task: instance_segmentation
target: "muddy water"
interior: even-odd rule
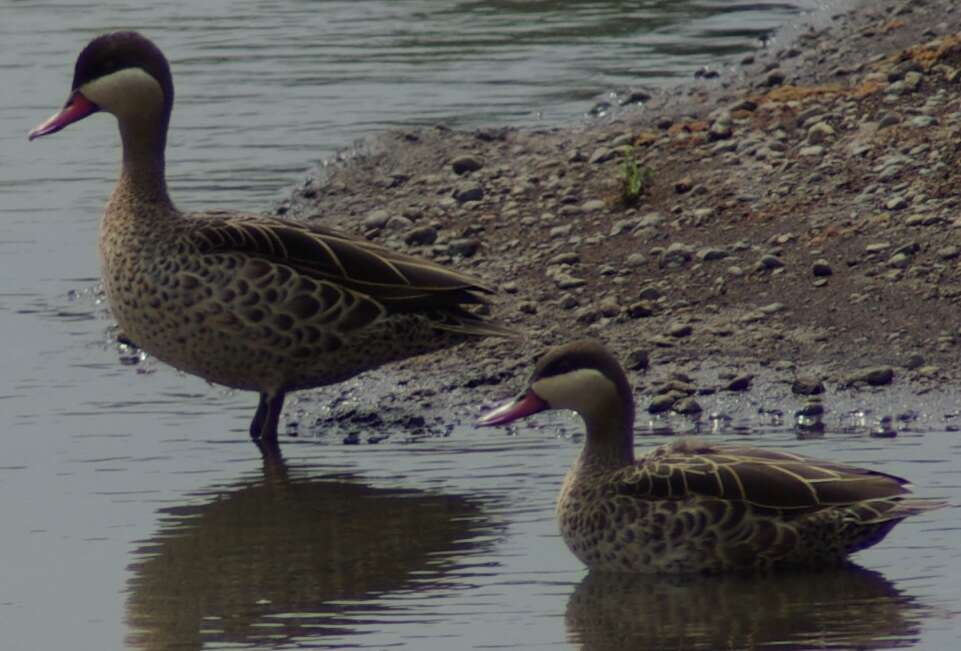
[[[752,580],[670,581],[587,578],[557,536],[552,517],[553,494],[579,443],[562,415],[518,432],[456,430],[446,439],[405,443],[402,434],[375,446],[349,446],[323,439],[285,444],[286,463],[265,466],[244,436],[255,398],[223,391],[155,364],[126,359],[110,344],[108,314],[95,297],[97,218],[114,179],[118,150],[113,121],[102,115],[28,146],[24,133],[63,102],[76,52],[92,35],[108,28],[139,28],[154,36],[172,59],[178,92],[169,159],[173,195],[183,206],[268,208],[312,165],[375,130],[398,124],[550,123],[578,119],[598,94],[611,87],[663,83],[750,47],[774,25],[798,19],[792,3],[254,2],[6,3],[0,8],[0,270],[0,422],[8,439],[0,461],[0,627],[3,649],[334,648],[625,648],[743,648],[763,645],[944,648],[960,634],[956,509],[945,509],[905,523],[880,547],[860,555],[863,571]],[[802,440],[790,426],[762,427],[756,418],[719,434],[882,468],[914,479],[921,493],[960,501],[961,454],[955,433],[905,426],[896,438],[872,439],[863,423],[831,429],[822,437]],[[940,415],[951,408],[946,400],[924,408]],[[725,411],[756,409],[746,404],[718,406]],[[653,434],[642,445],[666,440]]]

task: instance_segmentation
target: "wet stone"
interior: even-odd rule
[[[822,381],[816,378],[807,376],[798,376],[792,384],[792,393],[799,395],[818,395],[824,393],[825,387]]]
[[[728,384],[724,386],[724,390],[737,392],[749,390],[754,377],[754,374],[740,374],[731,380]]]
[[[844,384],[848,385],[859,384],[867,384],[873,386],[884,386],[889,384],[893,381],[894,375],[894,369],[890,367],[885,366],[881,367],[873,367],[859,370],[852,373],[844,378]]]
[[[823,404],[819,399],[811,399],[804,404],[796,413],[797,416],[808,417],[814,417],[823,415],[825,411]]]
[[[703,409],[699,403],[692,397],[687,397],[679,400],[672,405],[672,410],[679,414],[688,415],[693,415],[701,413]]]
[[[656,396],[652,399],[647,408],[647,411],[652,414],[664,413],[670,410],[678,399],[679,398],[675,395],[669,393]]]

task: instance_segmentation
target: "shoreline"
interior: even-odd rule
[[[546,129],[488,128],[463,133],[442,127],[394,130],[370,140],[367,152],[333,164],[294,192],[277,212],[293,219],[315,219],[402,251],[431,258],[480,277],[500,290],[491,308],[495,318],[528,334],[524,343],[481,341],[371,371],[343,384],[303,393],[291,432],[343,434],[348,442],[395,432],[445,434],[520,387],[540,350],[583,335],[601,340],[630,365],[639,411],[654,408],[694,415],[710,411],[729,384],[767,387],[817,424],[820,409],[836,397],[883,404],[938,393],[961,378],[959,307],[961,297],[961,11],[946,1],[900,2],[886,0],[794,30],[794,40],[745,58],[731,75],[691,81],[655,94],[639,110],[623,110],[610,121]],[[634,206],[621,201],[625,146],[631,147],[647,186]]]

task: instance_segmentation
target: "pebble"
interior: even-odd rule
[[[454,197],[461,204],[473,201],[480,201],[484,196],[484,189],[478,184],[469,184],[455,191]]]
[[[555,277],[555,281],[558,288],[563,290],[579,288],[586,285],[586,280],[565,274],[559,274]]]
[[[792,393],[799,395],[819,395],[825,392],[825,387],[822,381],[816,378],[807,376],[798,376],[792,384]]]
[[[481,245],[480,239],[475,238],[460,238],[449,241],[447,249],[449,255],[458,255],[464,257],[471,257],[477,253]]]
[[[843,381],[844,385],[862,384],[862,383],[874,386],[882,386],[890,384],[893,380],[894,376],[894,368],[886,366],[882,366],[863,369],[854,372],[846,376]]]
[[[761,269],[768,270],[783,268],[785,264],[781,259],[773,255],[769,254],[764,256],[759,260],[758,265]]]
[[[676,324],[669,328],[668,332],[669,336],[676,338],[681,338],[690,336],[693,332],[693,327],[688,324]]]
[[[698,250],[694,257],[701,261],[716,261],[727,257],[728,253],[724,250],[712,247],[705,247]]]
[[[661,394],[653,398],[648,406],[647,411],[652,414],[663,413],[670,410],[678,399],[678,396],[671,394]]]
[[[764,81],[764,85],[768,87],[773,87],[781,85],[785,81],[786,77],[785,73],[780,68],[776,68],[770,71],[769,71]]]
[[[629,370],[645,370],[649,368],[649,351],[641,349],[636,349],[629,353],[626,360],[626,365]]]
[[[606,147],[598,147],[591,155],[588,159],[588,163],[593,164],[598,164],[606,162],[612,159],[616,154],[618,150]]]
[[[456,157],[451,163],[452,168],[456,175],[460,175],[481,169],[484,164],[482,160],[470,154],[464,154]]]
[[[812,399],[805,403],[796,413],[797,416],[808,417],[815,417],[823,415],[825,411],[823,404],[819,399]]]
[[[615,299],[609,297],[602,300],[599,305],[599,309],[602,316],[609,318],[617,317],[621,313],[622,309]]]
[[[679,194],[683,194],[688,192],[692,189],[693,185],[693,180],[690,176],[686,176],[681,179],[675,182],[674,187],[675,193]]]
[[[724,386],[724,390],[737,392],[746,391],[749,389],[754,377],[754,374],[740,374],[733,379],[726,385]]]
[[[569,310],[574,308],[578,306],[579,304],[576,298],[572,294],[566,293],[561,296],[559,301],[559,305],[562,309]]]
[[[902,196],[895,196],[888,200],[885,204],[885,209],[893,211],[900,210],[908,206],[908,201]]]
[[[408,231],[404,238],[405,243],[409,245],[427,245],[432,244],[436,241],[438,234],[437,229],[432,226],[421,226]]]
[[[819,145],[823,143],[834,136],[835,132],[832,126],[825,122],[817,122],[807,130],[807,142],[811,145]]]
[[[824,145],[808,145],[810,146],[802,147],[798,152],[800,156],[805,157],[821,157],[824,153]]]
[[[670,245],[662,254],[659,262],[661,267],[665,267],[674,268],[681,267],[688,263],[693,257],[693,247],[680,243],[675,242]]]
[[[362,223],[365,230],[370,230],[372,229],[379,230],[385,227],[391,216],[385,209],[378,209],[369,213],[364,219]]]
[[[825,277],[833,275],[833,270],[829,262],[824,259],[817,259],[812,265],[812,274],[816,277]]]
[[[593,212],[605,209],[607,207],[605,201],[600,199],[593,199],[587,201],[583,203],[581,207],[584,212]]]
[[[672,410],[678,414],[687,415],[695,415],[700,413],[704,410],[699,403],[692,397],[687,397],[676,401],[672,406]]]
[[[952,245],[948,245],[937,250],[936,253],[937,257],[943,260],[951,260],[957,258],[961,252],[958,246]]]
[[[635,319],[640,318],[646,318],[651,316],[655,313],[652,307],[647,301],[640,301],[631,304],[628,308],[628,314],[630,317]]]

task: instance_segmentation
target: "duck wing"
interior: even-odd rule
[[[683,440],[657,448],[639,459],[634,466],[623,471],[617,479],[619,492],[650,499],[716,498],[727,501],[741,501],[762,509],[802,512],[895,498],[910,492],[910,485],[902,478],[872,470],[817,460],[793,453],[736,446],[718,446],[696,441]]]
[[[516,332],[465,309],[465,305],[489,303],[484,295],[494,291],[490,286],[471,276],[449,269],[425,259],[409,256],[331,228],[297,223],[270,217],[224,212],[196,213],[188,237],[192,246],[202,254],[239,254],[271,263],[284,265],[303,275],[324,282],[342,292],[355,293],[380,305],[388,314],[416,312],[429,316],[437,328],[466,334],[492,336],[516,336]]]

